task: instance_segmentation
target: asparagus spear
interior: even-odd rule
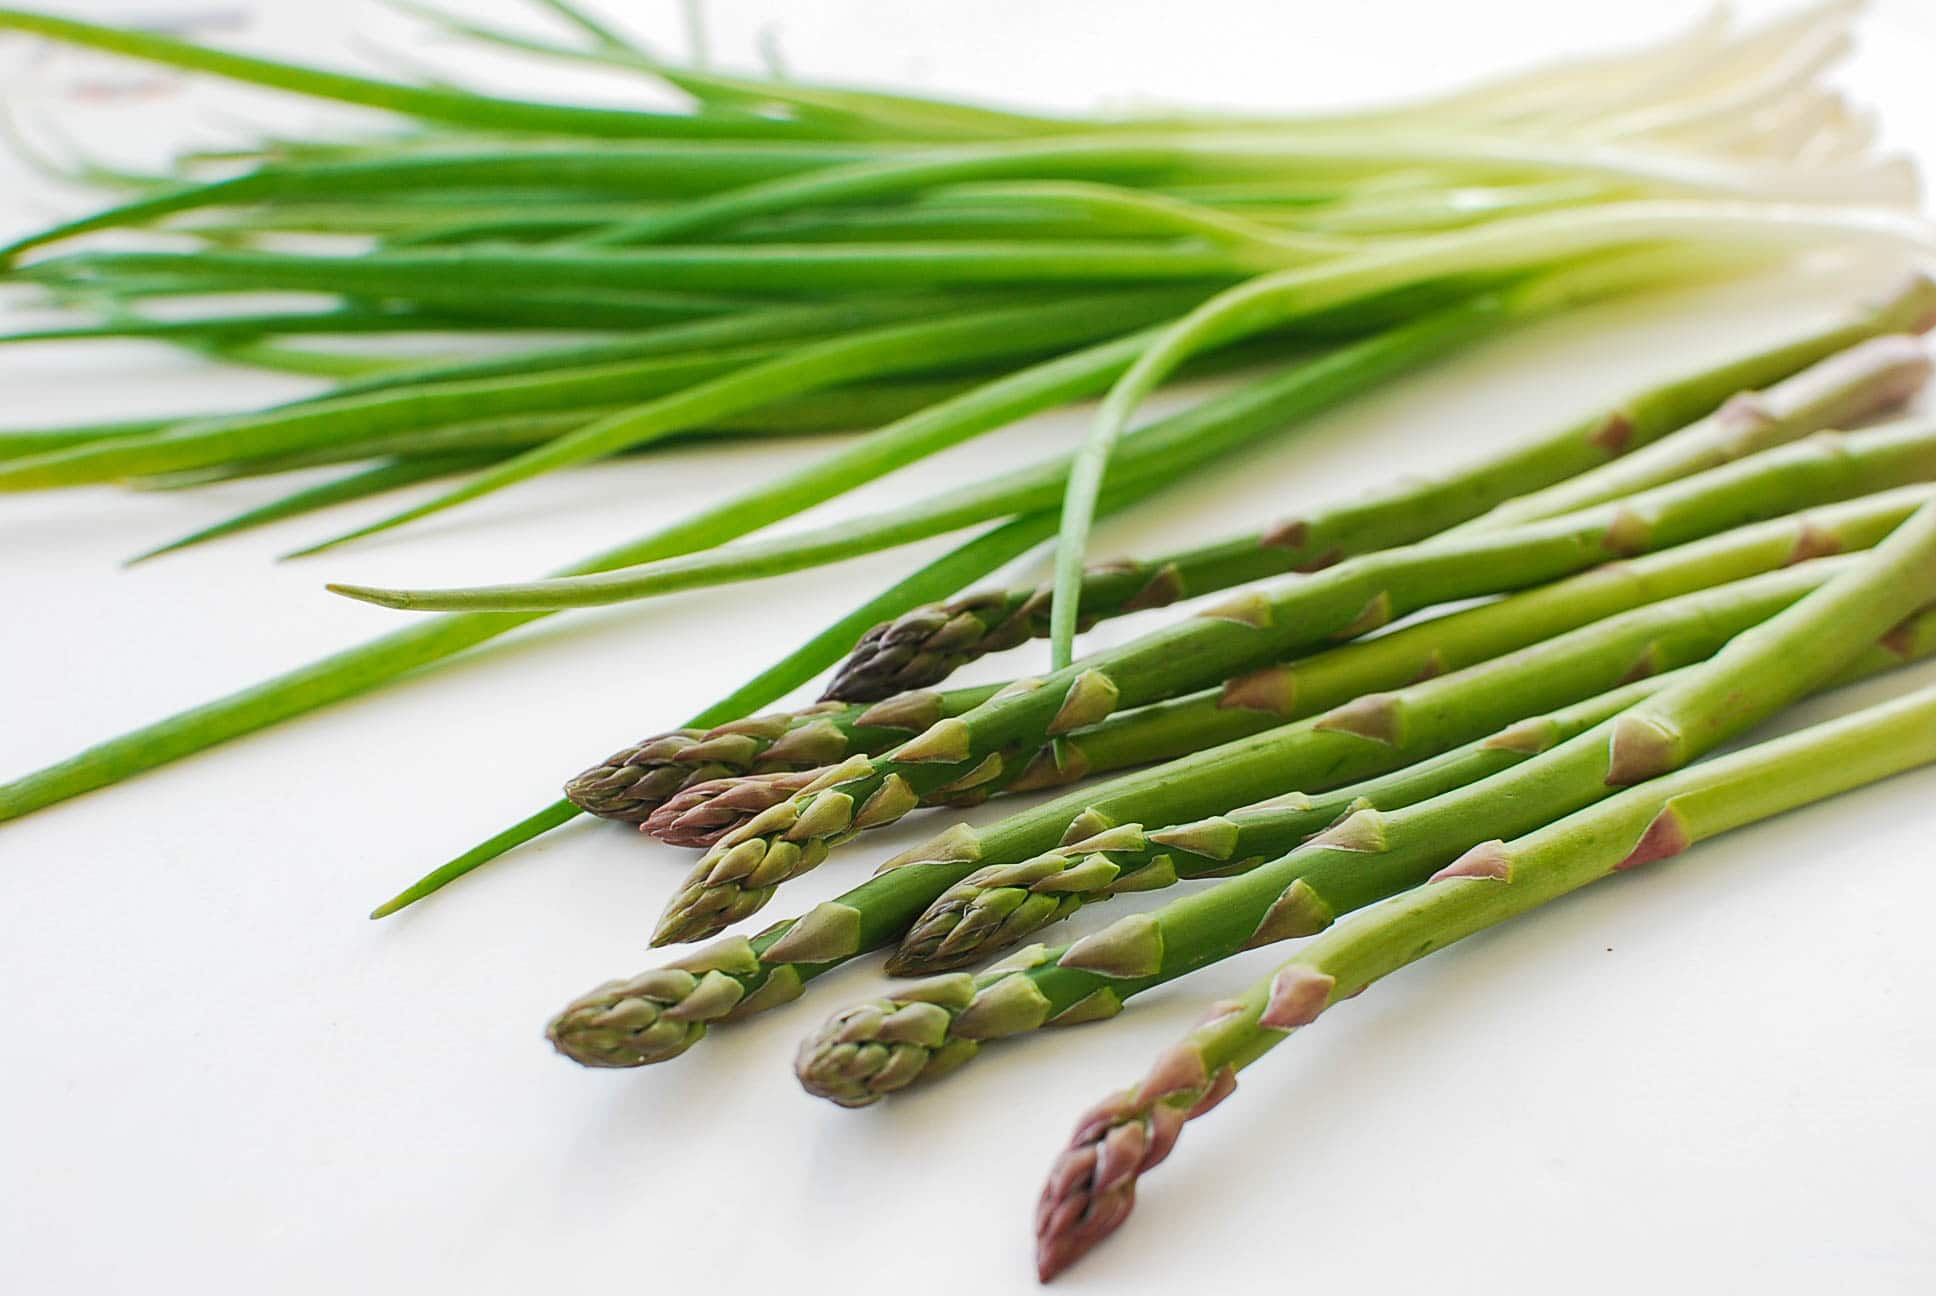
[[[980,979],[961,972],[930,979],[890,996],[892,1012],[872,1002],[838,1016],[803,1046],[795,1070],[807,1088],[844,1105],[860,1105],[969,1060],[984,1041],[1116,1014],[1127,998],[1247,949],[1324,931],[1337,916],[1416,886],[1487,838],[1523,834],[1593,804],[1621,788],[1672,772],[1833,678],[1916,609],[1936,600],[1936,503],[1926,504],[1887,540],[1786,609],[1732,639],[1712,659],[1636,705],[1565,743],[1490,777],[1404,809],[1361,809],[1307,844],[1240,876],[1143,914],[1132,915],[1058,950],[1034,945]]]
[[[1850,322],[1769,351],[1634,394],[1554,434],[1436,481],[1405,483],[1364,500],[1285,520],[1260,532],[1142,562],[1116,562],[1091,567],[1082,584],[1080,614],[1084,628],[1104,619],[1290,572],[1322,568],[1346,556],[1419,540],[1480,516],[1491,526],[1527,522],[1620,497],[1825,428],[1849,426],[1909,400],[1927,379],[1930,364],[1918,341],[1889,331],[1927,326],[1936,310],[1936,284],[1920,275],[1884,305]],[[981,593],[915,610],[868,632],[823,694],[829,700],[864,701],[931,686],[971,660],[1048,634],[1049,585]]]
[[[685,728],[651,736],[616,753],[571,779],[564,788],[568,798],[586,812],[623,822],[643,823],[676,793],[735,774],[756,776],[814,770],[839,762],[854,752],[881,752],[943,718],[965,712],[994,694],[999,684],[942,693],[914,692],[877,704],[824,702],[795,711],[751,717],[707,729]]]
[[[1769,392],[1744,392],[1730,399],[1706,421],[1569,480],[1510,499],[1466,525],[1476,528],[1513,525],[1611,500],[1793,440],[1811,430],[1804,411],[1819,411],[1830,425],[1846,426],[1880,413],[1914,396],[1929,376],[1928,358],[1916,336],[1882,336],[1829,358]],[[1922,328],[1931,324],[1932,301],[1900,299],[1907,309],[1923,308]],[[1871,375],[1878,384],[1865,390],[1855,385]]]
[[[941,798],[948,805],[998,792],[1038,790],[1099,773],[1195,753],[1328,710],[1365,694],[1463,668],[1642,604],[1705,588],[1813,555],[1864,548],[1878,541],[1929,495],[1926,487],[1908,487],[1813,512],[1806,518],[1773,521],[1607,567],[1473,609],[1447,614],[1379,637],[1238,677],[1217,688],[1112,716],[1098,726],[1066,737],[1026,762],[1014,761],[1000,778]],[[670,844],[707,846],[770,807],[801,792],[814,779],[797,773],[770,772],[689,784],[648,815],[644,828]],[[986,865],[1016,864],[1026,857],[997,854]],[[1108,786],[1093,795],[1129,805]]]
[[[1350,561],[1313,576],[1243,594],[1180,623],[1012,688],[960,716],[941,721],[885,756],[857,758],[831,770],[794,799],[775,805],[714,845],[667,905],[653,943],[699,940],[759,910],[781,883],[819,865],[834,845],[899,818],[933,793],[953,794],[1000,777],[1009,762],[1026,758],[1046,741],[1099,723],[1113,712],[1202,688],[1328,640],[1353,638],[1430,604],[1523,588],[1581,570],[1611,554],[1635,555],[1813,504],[1859,494],[1936,472],[1936,429],[1910,424],[1854,434],[1826,433],[1611,504],[1520,527],[1394,549]]]
[[[1058,842],[1087,840],[1112,827],[1124,810],[1167,824],[1297,787],[1318,791],[1384,773],[1537,714],[1613,688],[1641,658],[1655,670],[1675,665],[1642,632],[1599,639],[1585,632],[1571,647],[1538,646],[1488,665],[1423,682],[1390,696],[1391,708],[1418,720],[1389,746],[1319,720],[1288,727],[1058,800],[975,833],[961,825],[901,857],[866,882],[797,919],[782,921],[753,937],[724,939],[675,966],[720,973],[706,999],[688,1007],[682,997],[670,1004],[690,1026],[737,1019],[797,999],[806,982],[860,954],[897,939],[935,897],[988,861],[1021,862]],[[659,984],[653,971],[599,987],[560,1013],[549,1032],[560,1051],[590,1066],[637,1066],[675,1057],[705,1033],[649,1034],[657,1020],[608,1016],[633,1000],[637,983]],[[1871,671],[1900,657],[1879,651],[1863,664]],[[1892,640],[1904,655],[1924,649],[1922,640]],[[1936,646],[1936,617],[1930,618],[1928,640]],[[1682,635],[1667,641],[1697,652]],[[1341,649],[1341,656],[1376,644]]]
[[[1483,842],[1421,886],[1316,939],[1241,996],[1217,1003],[1193,1031],[1161,1054],[1144,1080],[1085,1112],[1050,1173],[1036,1215],[1039,1272],[1046,1282],[1119,1227],[1133,1207],[1137,1178],[1169,1155],[1183,1125],[1231,1095],[1239,1072],[1335,1004],[1421,957],[1604,877],[1679,853],[1703,840],[1936,761],[1936,687],[1644,783],[1510,842]]]

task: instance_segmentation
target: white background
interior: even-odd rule
[[[563,775],[706,704],[939,544],[792,579],[557,621],[444,670],[0,829],[0,1285],[17,1292],[665,1291],[1018,1292],[1031,1288],[1029,1221],[1040,1177],[1079,1110],[1139,1073],[1153,1050],[1279,954],[1264,951],[1150,996],[1118,1022],[995,1049],[949,1083],[854,1114],[803,1096],[786,1066],[799,1033],[879,982],[871,962],[825,979],[800,1006],[716,1035],[670,1067],[591,1074],[552,1056],[539,1031],[553,1009],[589,984],[651,964],[643,939],[688,856],[606,823],[578,823],[384,924],[362,914],[422,870],[551,799]],[[1575,898],[1401,973],[1251,1071],[1228,1106],[1191,1129],[1118,1238],[1063,1280],[1069,1291],[1261,1290],[1928,1292],[1936,1289],[1936,962],[1929,945],[1936,773],[1923,773],[1748,832]],[[151,497],[92,491],[0,501],[0,776],[24,772],[120,730],[400,625],[397,614],[326,597],[323,579],[444,583],[533,573],[657,525],[820,451],[819,445],[670,452],[553,477],[328,559],[272,566],[273,555],[349,520],[339,512],[121,573],[119,558],[284,490],[281,480]],[[737,60],[770,21],[794,70],[1072,106],[1153,98],[1277,109],[1417,92],[1545,53],[1655,33],[1686,15],[1683,4],[1193,3],[774,3],[713,5],[715,50]],[[1239,527],[1549,427],[1631,387],[1805,326],[1892,277],[1880,269],[1597,310],[1520,335],[1362,400],[1303,434],[1209,472],[1103,536],[1100,550],[1142,550]],[[0,39],[0,80],[20,117],[131,159],[262,110],[301,126],[339,120],[317,105],[194,90],[167,76]],[[134,345],[0,350],[0,424],[15,426],[263,401],[303,387]],[[1921,0],[1896,0],[1871,15],[1852,81],[1904,147],[1936,149],[1928,97],[1936,24]],[[276,1],[218,39],[327,59],[411,30],[373,7]],[[815,521],[921,493],[1078,435],[1081,417],[1064,414],[919,466],[813,515]],[[799,911],[938,824],[917,816],[789,888],[770,916]],[[77,201],[0,170],[0,226],[26,229]],[[132,19],[180,6],[66,0],[63,11]],[[535,95],[557,84],[477,62],[480,80]],[[673,5],[636,4],[640,33],[673,39]]]

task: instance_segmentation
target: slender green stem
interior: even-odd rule
[[[695,194],[876,155],[874,149],[672,141],[655,144],[611,144],[596,150],[577,144],[498,147],[468,140],[464,146],[415,153],[390,150],[371,156],[271,161],[245,173],[219,180],[147,188],[123,203],[30,234],[0,248],[0,263],[35,249],[95,231],[151,224],[171,216],[208,209],[297,202],[328,203],[401,199],[419,193],[442,195],[482,187],[540,198],[572,200],[588,196],[632,195],[648,199]]]
[[[269,311],[210,317],[167,319],[123,316],[88,325],[34,329],[0,334],[0,345],[134,338],[209,340],[277,335],[331,335],[453,329],[464,326],[457,321],[419,313],[357,306],[310,311]]]
[[[564,466],[614,454],[783,399],[856,381],[891,378],[968,362],[1030,356],[1065,346],[1088,343],[1162,320],[1183,304],[1175,294],[1157,294],[1080,299],[1052,306],[997,309],[945,319],[867,329],[822,343],[810,343],[695,384],[548,441],[487,470],[456,489],[338,537],[334,544],[382,532]]]
[[[1571,144],[1561,146],[1425,132],[1233,132],[1224,136],[1157,130],[1146,133],[1076,136],[931,149],[908,156],[860,161],[758,183],[705,198],[616,227],[586,242],[605,246],[667,241],[715,231],[755,216],[905,196],[939,186],[990,180],[1073,180],[1154,183],[1190,178],[1340,174],[1359,175],[1417,165],[1446,176],[1493,175],[1508,169],[1521,174],[1609,179],[1654,194],[1798,196],[1778,193],[1785,177],[1662,153],[1643,154]],[[1824,191],[1809,183],[1803,191],[1815,195]],[[1654,231],[1641,231],[1634,239],[1655,237]]]
[[[618,250],[460,248],[369,252],[354,256],[261,251],[87,252],[63,255],[16,269],[13,277],[33,282],[111,287],[124,280],[173,280],[196,291],[317,291],[438,303],[464,301],[480,308],[506,293],[534,290],[609,290],[852,294],[882,290],[935,290],[996,285],[1221,284],[1248,276],[1256,267],[1230,252],[1173,241],[1125,240],[1082,243],[1066,239],[1033,242],[699,245]]]
[[[495,130],[615,138],[700,136],[811,140],[817,132],[801,124],[746,116],[661,114],[634,110],[593,108],[490,97],[471,93],[390,82],[198,46],[153,33],[112,28],[36,13],[0,8],[0,30],[18,31],[125,56],[309,96],[388,110],[427,120]]]
[[[327,482],[305,488],[135,555],[124,564],[130,566],[179,550],[326,508],[429,480],[474,469],[497,460],[501,456],[487,451],[416,457],[379,464]]]
[[[153,433],[85,443],[0,464],[0,492],[66,487],[284,454],[353,440],[510,415],[554,412],[644,398],[726,373],[771,354],[768,347],[655,358],[571,369],[371,391],[367,394],[310,400],[257,413],[172,425]]]

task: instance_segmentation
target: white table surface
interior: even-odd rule
[[[786,1066],[799,1033],[880,981],[871,961],[827,978],[801,1006],[716,1035],[679,1063],[643,1072],[587,1073],[553,1056],[538,1033],[551,1010],[593,982],[649,966],[648,926],[689,855],[583,821],[383,924],[362,914],[420,871],[551,799],[561,777],[635,736],[680,721],[939,544],[805,576],[558,621],[435,673],[0,829],[0,1286],[12,1292],[1021,1292],[1031,1289],[1029,1221],[1041,1176],[1076,1114],[1277,954],[1264,950],[1162,991],[1113,1024],[997,1049],[949,1083],[854,1114],[802,1095]],[[1401,973],[1245,1075],[1240,1093],[1147,1181],[1131,1225],[1063,1281],[1069,1291],[1936,1291],[1936,969],[1927,914],[1936,903],[1936,772],[1923,772],[1738,835],[1564,902]],[[118,558],[281,491],[279,481],[144,498],[93,490],[0,503],[0,776],[29,770],[124,728],[397,626],[401,615],[324,596],[321,580],[448,582],[535,572],[677,516],[819,451],[803,444],[670,453],[553,477],[328,559],[271,566],[272,556],[346,518],[329,514],[122,573]],[[1534,3],[842,3],[769,3],[713,4],[714,48],[737,58],[769,22],[795,69],[1071,105],[1112,98],[1309,106],[1407,92],[1548,51],[1659,31],[1688,7],[1662,0],[1586,8]],[[1311,431],[1215,469],[1103,535],[1099,549],[1142,550],[1235,527],[1540,430],[1642,382],[1791,331],[1892,276],[1881,266],[1588,312],[1490,345],[1323,418]],[[18,115],[125,158],[259,111],[296,124],[334,120],[320,106],[200,89],[100,59],[40,53],[0,40],[0,82]],[[0,424],[11,426],[265,401],[302,385],[186,360],[151,345],[0,349]],[[1868,21],[1854,81],[1902,147],[1936,150],[1928,94],[1936,21],[1922,0],[1894,0]],[[350,31],[402,32],[374,7],[206,3],[258,16],[223,39],[348,60]],[[925,490],[1080,434],[1081,418],[1063,414],[935,459],[817,512],[816,522]],[[918,816],[789,888],[771,915],[798,912],[937,825]],[[76,200],[0,170],[0,227],[25,229]],[[65,0],[63,12],[130,19],[193,5]],[[1807,719],[1904,687],[1903,676],[1800,710]],[[635,4],[637,29],[669,40],[673,6]]]

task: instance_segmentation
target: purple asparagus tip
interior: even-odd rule
[[[1235,1070],[1227,1065],[1209,1073],[1200,1053],[1186,1043],[1166,1053],[1138,1088],[1119,1092],[1092,1108],[1081,1120],[1048,1176],[1036,1213],[1038,1280],[1047,1283],[1118,1229],[1134,1208],[1137,1179],[1168,1157],[1185,1123],[1217,1106],[1236,1088]]]
[[[1182,1108],[1161,1104],[1148,1108],[1140,1106],[1128,1090],[1103,1102],[1084,1117],[1051,1170],[1036,1212],[1037,1276],[1046,1284],[1119,1228],[1133,1210],[1138,1177],[1166,1157],[1188,1115]]]
[[[796,795],[824,771],[808,771],[737,775],[689,785],[666,799],[642,822],[642,831],[669,845],[706,849],[765,810]]]

